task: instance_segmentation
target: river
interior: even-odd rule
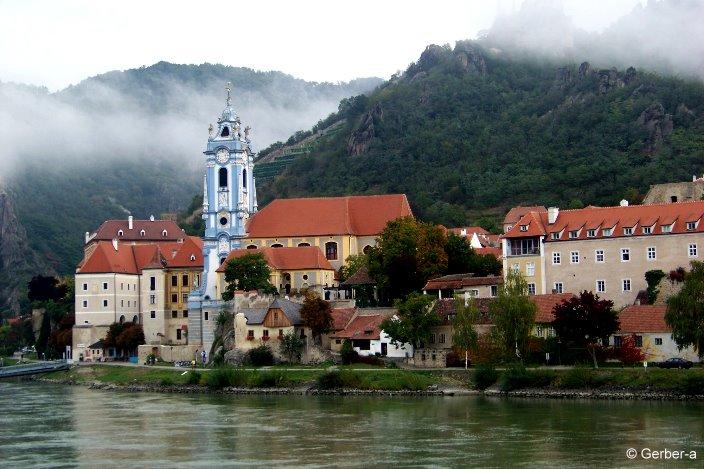
[[[485,398],[481,396],[449,397],[376,397],[185,395],[95,391],[81,387],[32,383],[0,382],[0,467],[109,467],[338,466],[417,466],[458,467],[557,466],[561,467],[628,466],[627,448],[696,451],[698,460],[685,465],[701,467],[704,456],[704,407],[703,403]],[[643,464],[640,454],[635,462]]]

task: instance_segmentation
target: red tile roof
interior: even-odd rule
[[[495,276],[475,277],[470,274],[455,274],[451,275],[448,275],[429,280],[423,288],[423,290],[456,289],[472,286],[483,286],[503,284],[503,277],[499,276]]]
[[[305,236],[340,235],[351,234],[361,236],[371,236],[378,235],[389,221],[406,216],[413,216],[405,194],[391,194],[389,195],[357,196],[318,198],[276,199],[249,219],[247,226],[248,236],[252,238],[267,238]]]
[[[490,254],[494,255],[499,260],[502,256],[502,249],[499,247],[483,247],[481,248],[477,248],[475,251],[479,254],[485,255],[486,254]]]
[[[331,338],[346,339],[360,339],[379,340],[381,330],[379,326],[381,323],[387,316],[380,314],[374,315],[361,315],[356,317],[342,330],[332,335]]]
[[[175,222],[166,220],[133,220],[133,228],[129,230],[129,224],[128,220],[107,220],[91,236],[90,242],[101,241],[108,241],[115,238],[126,241],[177,241],[185,238],[186,234]],[[140,233],[144,229],[144,236]],[[164,230],[166,230],[166,235],[163,234]],[[122,230],[122,235],[118,234]]]
[[[333,320],[332,331],[340,331],[344,329],[349,323],[355,313],[355,308],[335,308],[337,309],[332,309],[331,313]]]
[[[630,305],[623,309],[619,314],[620,328],[620,332],[625,333],[671,332],[664,319],[666,309],[666,305]]]
[[[473,233],[482,234],[489,234],[489,232],[483,228],[479,226],[470,226],[466,227],[449,228],[448,231],[460,236],[464,236],[471,237]]]
[[[247,249],[239,249],[231,251],[226,260],[217,270],[217,272],[224,272],[226,263],[230,260],[244,256],[249,254],[262,253],[267,261],[267,264],[274,269],[279,270],[301,270],[312,269],[335,270],[317,246],[306,246],[304,247],[288,247],[274,248],[268,247],[255,250]]]
[[[444,323],[450,323],[451,321],[450,317],[456,314],[455,302],[456,300],[452,298],[444,298],[436,301],[433,307],[435,312],[439,314]],[[489,312],[489,306],[494,300],[494,298],[474,298],[474,302],[480,314],[479,324],[492,324],[488,314]]]
[[[186,236],[182,243],[170,242],[132,245],[118,242],[116,250],[111,241],[98,241],[96,248],[80,264],[77,269],[77,273],[83,274],[90,273],[111,273],[140,274],[144,269],[183,268],[193,267],[198,268],[203,268],[202,242],[199,238]]]
[[[371,278],[369,274],[368,267],[365,265],[340,284],[340,286],[349,286],[368,285],[372,285],[376,283]]]
[[[510,224],[512,225],[519,221],[524,215],[532,211],[537,212],[545,212],[547,211],[546,207],[542,206],[518,206],[510,209],[506,215],[503,222],[504,225]]]
[[[563,293],[559,294],[543,294],[530,296],[530,299],[536,304],[537,308],[535,323],[551,323],[554,319],[553,309],[557,305],[562,303],[563,301],[571,299],[574,295],[571,293]]]
[[[503,236],[507,238],[516,238],[530,236],[547,236],[545,242],[554,242],[578,239],[592,239],[635,236],[650,236],[685,233],[704,233],[704,224],[700,221],[704,214],[704,201],[691,201],[676,203],[606,207],[595,207],[571,210],[560,210],[554,224],[548,224],[547,213],[528,212]],[[694,230],[687,230],[686,222],[697,222]],[[613,228],[612,236],[604,236],[603,228]],[[662,232],[662,226],[672,225],[670,233]],[[594,237],[587,237],[587,232],[590,228],[596,230]],[[632,236],[624,234],[624,228],[633,228]],[[642,227],[651,227],[651,234],[643,234]],[[578,231],[576,238],[569,238],[569,231]],[[527,231],[520,231],[520,225],[529,226]],[[553,233],[558,233],[559,239],[553,239]]]

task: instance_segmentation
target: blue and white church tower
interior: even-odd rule
[[[231,104],[231,90],[229,82],[226,88],[227,95],[226,106],[218,119],[216,130],[211,124],[205,152],[205,168],[203,194],[203,218],[205,222],[204,245],[203,249],[204,269],[200,286],[192,292],[189,298],[189,344],[201,344],[209,351],[213,338],[216,317],[222,305],[221,292],[216,292],[216,270],[225,259],[231,250],[240,248],[243,240],[246,236],[246,221],[257,209],[256,189],[253,168],[254,153],[250,138],[251,128],[247,126],[243,128],[240,120]]]

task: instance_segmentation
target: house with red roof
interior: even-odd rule
[[[428,280],[423,288],[423,293],[437,296],[439,299],[446,298],[454,298],[458,295],[464,297],[466,301],[470,298],[490,298],[496,296],[500,285],[504,282],[503,277],[494,275],[481,277],[476,277],[471,274],[451,274]]]
[[[147,344],[184,345],[188,343],[188,297],[192,289],[200,284],[203,267],[203,243],[200,238],[188,236],[173,222],[141,221],[106,221],[89,239],[82,259],[77,267],[75,277],[75,300],[76,322],[73,331],[74,358],[79,359],[88,359],[95,356],[90,347],[106,337],[107,330],[112,323],[132,322],[142,325]]]
[[[545,211],[537,210],[526,212],[503,236],[502,241],[504,273],[512,269],[521,272],[527,280],[531,293],[552,293],[592,291],[602,297],[613,301],[617,308],[634,304],[639,291],[647,289],[644,274],[650,270],[662,270],[668,272],[679,267],[687,267],[692,260],[698,260],[704,244],[704,201],[629,206],[625,200],[619,207],[588,207],[583,209],[567,210],[551,207]]]
[[[679,357],[695,362],[699,361],[698,355],[692,346],[680,350],[672,337],[672,331],[665,321],[666,305],[628,305],[619,314],[620,328],[618,332],[610,337],[610,345],[617,347],[621,345],[624,337],[632,335],[635,339],[635,345],[645,353],[647,361],[661,362],[674,357]]]
[[[220,296],[226,288],[225,273],[228,261],[253,253],[260,253],[264,256],[271,271],[270,281],[283,296],[310,290],[314,290],[322,296],[324,288],[333,286],[335,279],[335,270],[331,264],[325,257],[320,249],[314,246],[274,248],[266,247],[256,250],[238,249],[231,251],[226,260],[217,270],[217,280],[216,291]]]
[[[391,339],[381,328],[381,324],[385,319],[393,317],[396,311],[394,308],[372,308],[368,309],[356,309],[344,328],[330,334],[332,351],[339,351],[344,341],[349,339],[354,350],[361,356],[372,356],[377,354],[382,356],[396,358],[407,358],[413,356],[413,347],[409,344],[392,344]]]
[[[247,223],[247,237],[242,244],[248,249],[260,249],[264,247],[295,247],[316,246],[335,269],[339,269],[350,255],[361,254],[376,244],[376,239],[388,222],[403,217],[412,216],[411,209],[405,194],[280,199],[276,199],[250,217]]]

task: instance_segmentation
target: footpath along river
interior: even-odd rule
[[[83,387],[21,382],[0,382],[0,467],[220,467],[233,466],[384,467],[429,466],[440,467],[563,467],[660,465],[694,467],[704,466],[704,402],[669,402],[490,398],[481,396],[441,397],[189,395],[95,391]],[[686,451],[688,456],[680,460],[643,460],[652,451]],[[629,447],[638,451],[634,461],[626,457]],[[689,460],[694,450],[697,460]]]

